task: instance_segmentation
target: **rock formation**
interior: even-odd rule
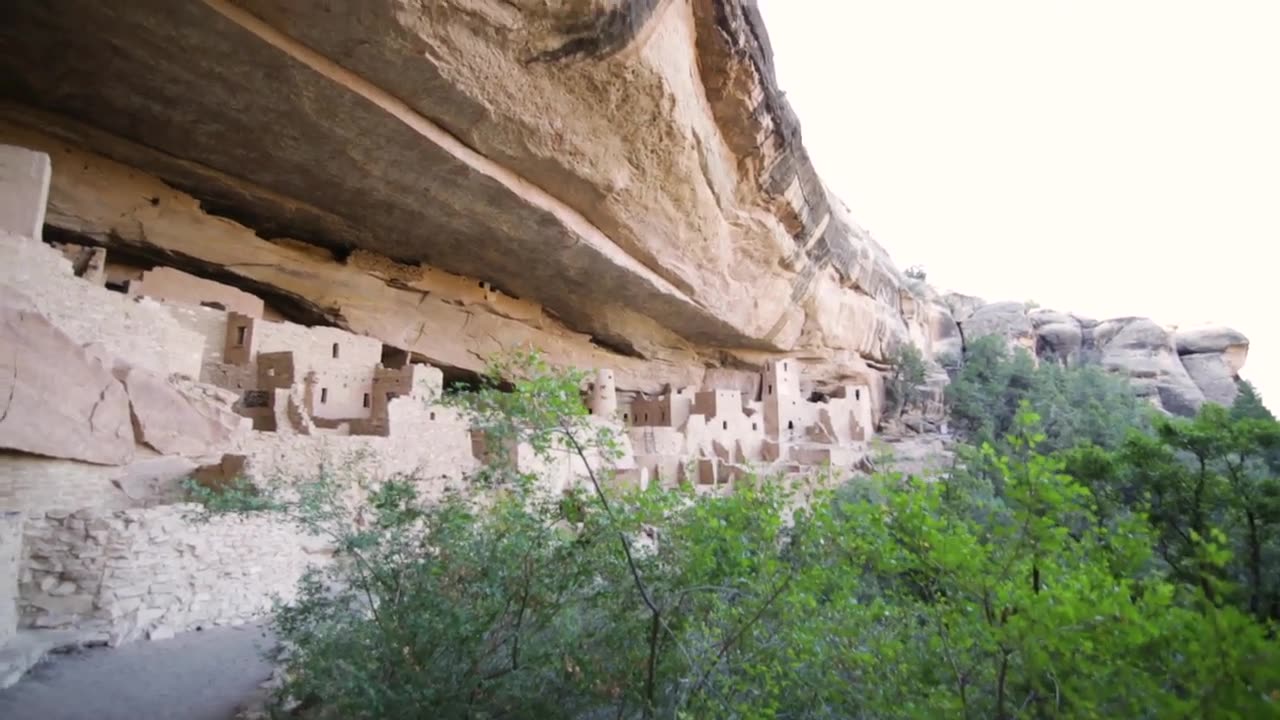
[[[767,356],[789,353],[809,358],[814,379],[834,386],[871,375],[863,361],[882,362],[910,333],[901,311],[902,277],[884,252],[825,190],[804,151],[796,119],[776,85],[767,36],[752,2],[626,0],[566,4],[375,0],[336,8],[311,0],[137,2],[122,6],[73,0],[19,1],[0,11],[5,142],[37,146],[55,155],[54,226],[143,253],[179,259],[182,268],[285,300],[293,310],[409,349],[420,333],[456,337],[458,347],[432,350],[440,365],[475,370],[492,346],[528,341],[586,365],[615,367],[624,392],[700,382],[708,367],[760,367]],[[514,318],[485,308],[441,309],[413,281],[429,267],[482,282],[507,299],[521,298],[531,312]],[[81,152],[122,163],[112,181]],[[133,176],[104,201],[96,185]],[[45,139],[19,138],[15,125],[39,128]],[[243,228],[205,214],[204,210],[237,220]]]
[[[1146,318],[1120,318],[1098,321],[1048,309],[1031,309],[1017,302],[986,303],[976,298],[952,294],[947,296],[951,312],[964,319],[958,323],[967,342],[988,335],[1002,336],[1011,347],[1024,347],[1041,360],[1069,365],[1095,364],[1127,378],[1139,394],[1169,413],[1186,416],[1194,414],[1207,401],[1229,406],[1236,397],[1240,371],[1247,359],[1249,340],[1236,330],[1218,326],[1172,330]]]

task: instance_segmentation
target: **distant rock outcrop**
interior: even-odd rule
[[[1042,361],[1068,365],[1095,364],[1128,379],[1140,395],[1167,412],[1183,416],[1195,414],[1206,401],[1229,406],[1236,398],[1239,373],[1247,358],[1249,341],[1241,332],[1218,326],[1175,331],[1146,318],[1127,317],[1098,321],[1050,309],[1031,309],[1019,302],[985,303],[976,298],[954,294],[944,296],[951,312],[960,319],[958,323],[966,343],[988,335],[1002,336],[1011,347],[1024,347]]]

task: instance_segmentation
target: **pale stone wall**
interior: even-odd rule
[[[111,480],[120,474],[121,468],[115,467],[17,454],[0,455],[0,508],[12,510],[39,512],[54,508],[75,509],[89,507],[122,508],[132,505],[121,490],[111,484]]]
[[[251,390],[258,389],[258,379],[259,373],[257,365],[253,363],[246,365],[237,365],[225,363],[206,363],[202,368],[201,381],[215,386],[232,390]]]
[[[289,351],[294,352],[300,369],[315,370],[336,367],[374,367],[381,363],[382,343],[376,339],[358,335],[336,328],[320,326],[310,327],[287,322],[258,322],[255,326],[255,350],[259,353]],[[338,345],[338,355],[334,357],[334,345]]]
[[[122,509],[177,501],[181,496],[180,480],[196,469],[197,463],[186,458],[149,454],[138,458],[128,466],[108,466],[15,453],[0,453],[0,510],[14,510],[38,515],[50,510],[72,511],[85,508]]]
[[[260,298],[227,285],[195,276],[170,267],[158,267],[144,272],[140,279],[129,284],[128,295],[144,296],[167,302],[200,307],[210,302],[221,305],[221,310],[237,312],[251,317],[260,318],[264,315],[264,302]]]
[[[588,408],[593,415],[608,419],[613,419],[617,416],[618,410],[617,392],[614,376],[611,370],[604,369],[596,371],[594,379],[589,386]]]
[[[12,286],[26,298],[29,309],[41,314],[79,345],[98,343],[109,353],[162,376],[176,373],[196,378],[200,375],[203,337],[175,320],[169,309],[155,301],[144,298],[130,298],[84,281],[74,276],[70,263],[59,251],[36,240],[15,236],[0,236],[0,285]]]
[[[22,556],[22,535],[24,518],[22,513],[0,510],[0,649],[15,633],[18,626],[18,596],[19,561]]]
[[[468,422],[451,408],[424,405],[418,398],[402,397],[390,401],[388,408],[388,436],[370,435],[304,435],[273,433],[253,433],[243,439],[237,453],[246,457],[246,474],[255,481],[268,484],[289,484],[315,478],[323,471],[336,472],[344,479],[375,482],[395,476],[412,476],[420,480],[420,488],[429,497],[438,494],[476,467]]]
[[[0,231],[22,237],[41,238],[50,183],[50,159],[47,154],[21,147],[0,144]]]
[[[198,509],[195,505],[169,505],[161,507],[108,512],[89,509],[70,513],[54,511],[28,521],[25,539],[29,559],[20,579],[21,625],[40,628],[75,628],[95,632],[115,645],[145,636],[155,638],[208,625],[236,624],[260,617],[270,610],[273,593],[287,599],[294,596],[297,581],[309,563],[327,560],[329,548],[292,527],[266,516],[220,516],[203,523],[187,517]]]
[[[225,364],[224,353],[227,318],[227,313],[211,308],[192,305],[168,304],[164,307],[178,324],[197,335],[201,340],[200,350],[201,362],[200,381],[218,384],[204,378],[213,376],[210,368]]]
[[[367,366],[329,367],[315,369],[306,374],[303,392],[304,404],[308,412],[313,418],[334,420],[367,419],[372,415],[372,403],[374,379],[376,364]]]

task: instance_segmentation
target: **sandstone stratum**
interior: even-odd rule
[[[214,484],[239,476],[282,483],[358,457],[366,478],[413,474],[433,493],[457,484],[484,459],[484,443],[440,396],[451,382],[473,380],[496,352],[532,347],[552,362],[590,372],[583,396],[598,423],[617,428],[624,442],[616,481],[631,486],[691,483],[715,492],[750,473],[860,472],[868,468],[871,438],[884,429],[885,378],[900,347],[918,346],[929,365],[929,399],[909,427],[928,434],[946,428],[940,395],[967,342],[994,333],[1046,362],[1097,364],[1131,379],[1141,395],[1168,413],[1190,415],[1206,402],[1231,404],[1250,343],[1229,327],[1170,328],[1140,317],[1103,320],[942,292],[906,276],[817,175],[802,142],[799,123],[777,83],[767,33],[752,0],[129,0],[11,0],[0,7],[0,427],[0,645],[23,633],[67,632],[113,644],[257,617],[328,549],[260,518],[196,527],[184,516],[183,478]],[[560,489],[577,482],[582,470],[568,457],[543,471]]]

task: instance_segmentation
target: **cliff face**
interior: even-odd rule
[[[332,324],[373,337],[445,368],[473,371],[503,346],[533,345],[564,364],[616,368],[619,390],[655,392],[667,386],[735,384],[752,391],[756,370],[770,357],[799,357],[814,387],[866,380],[879,400],[879,373],[897,345],[914,341],[931,357],[956,357],[966,337],[998,331],[1031,350],[1094,349],[1102,362],[1155,387],[1167,407],[1182,411],[1231,394],[1243,353],[1186,351],[1157,327],[1087,321],[944,296],[903,277],[885,252],[825,189],[805,152],[796,118],[776,84],[767,34],[751,0],[360,0],[138,0],[124,4],[80,0],[15,0],[0,10],[0,141],[46,151],[55,159],[48,227],[146,262],[160,262],[252,291],[299,321]]]
[[[412,304],[424,297],[395,275],[428,267],[487,284],[491,291],[529,304],[538,321],[475,310],[483,325],[458,336],[450,326],[417,325],[442,334],[414,348],[444,364],[474,369],[477,340],[502,330],[499,345],[525,339],[551,347],[573,345],[575,357],[597,365],[658,365],[658,370],[623,373],[622,389],[648,389],[654,380],[686,381],[714,368],[734,370],[782,353],[809,358],[818,383],[871,374],[862,361],[880,361],[913,333],[903,311],[903,279],[883,250],[829,197],[804,151],[794,115],[776,85],[767,36],[753,3],[733,0],[604,0],[556,3],[517,1],[144,0],[123,4],[68,0],[18,0],[0,9],[0,82],[9,143],[34,126],[64,157],[55,166],[53,225],[154,254],[179,255],[188,268],[277,294],[334,323],[405,346]],[[167,184],[150,196],[181,196],[182,212],[208,227],[211,214],[234,219],[244,231],[193,234],[161,223],[174,215],[131,205],[96,216],[71,197],[87,198],[83,156],[119,162],[118,170]],[[402,271],[348,273],[356,250]],[[333,258],[300,249],[299,243],[333,251]],[[507,335],[511,322],[539,327]]]

